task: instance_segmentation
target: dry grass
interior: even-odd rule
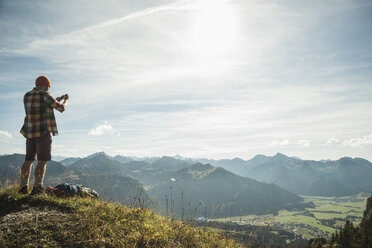
[[[0,247],[240,247],[237,243],[219,234],[203,231],[182,222],[159,216],[147,209],[135,208],[92,199],[75,197],[63,199],[52,196],[38,196],[34,197],[17,194],[18,187],[13,186],[6,189],[0,190]]]

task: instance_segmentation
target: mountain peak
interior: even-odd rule
[[[98,158],[102,157],[109,158],[111,157],[106,154],[106,153],[102,151],[103,152],[97,152],[90,155],[85,158]]]
[[[266,158],[267,156],[262,154],[258,154],[256,155],[251,159],[260,158]]]
[[[345,156],[345,157],[340,158],[339,160],[342,161],[348,161],[353,160],[353,158]]]
[[[182,155],[177,154],[173,157],[176,159],[184,159],[184,157],[180,156]]]
[[[232,159],[232,161],[237,162],[246,162],[246,161],[238,157],[234,157],[236,158]]]
[[[184,162],[184,161],[177,159],[173,157],[166,156],[162,156],[162,157],[152,162],[153,165],[157,166],[167,164],[173,164],[173,165],[181,163],[182,165]]]
[[[176,158],[169,156],[162,156],[162,157],[157,160],[176,160]]]
[[[249,160],[248,161],[248,162],[259,161],[266,161],[272,157],[270,157],[265,155],[259,154],[256,155],[252,158]]]
[[[225,170],[221,168],[213,166],[209,164],[195,163],[197,164],[194,164],[190,167],[186,168],[187,174],[191,175],[193,179],[201,180],[202,179],[208,176],[209,176],[218,169]]]
[[[289,157],[279,152],[277,154],[272,157],[283,158],[289,158]]]
[[[194,164],[189,168],[195,169],[193,168],[195,168],[199,170],[202,170],[209,169],[214,166],[210,165],[212,164],[203,164],[199,162]]]

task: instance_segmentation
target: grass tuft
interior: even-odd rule
[[[126,207],[120,204],[112,203],[89,198],[74,197],[70,198],[58,198],[54,196],[33,196],[17,194],[19,187],[13,186],[6,189],[0,190],[0,247],[213,247],[240,247],[237,243],[219,234],[210,232],[204,232],[193,226],[158,215],[147,209]]]

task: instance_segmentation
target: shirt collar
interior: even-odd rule
[[[36,88],[35,86],[33,90],[44,91],[49,91],[44,89],[46,88],[42,86],[36,86]]]

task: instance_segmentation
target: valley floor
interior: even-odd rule
[[[345,223],[346,219],[352,221],[355,225],[359,224],[363,216],[363,212],[366,206],[366,200],[370,195],[365,193],[361,193],[357,195],[342,197],[329,197],[307,196],[302,196],[306,202],[312,201],[316,206],[313,208],[308,208],[304,211],[293,211],[281,210],[278,215],[269,214],[265,215],[252,215],[210,220],[210,221],[227,222],[232,222],[241,225],[265,226],[274,228],[273,230],[279,228],[301,236],[307,239],[319,237],[323,237],[328,238]]]

